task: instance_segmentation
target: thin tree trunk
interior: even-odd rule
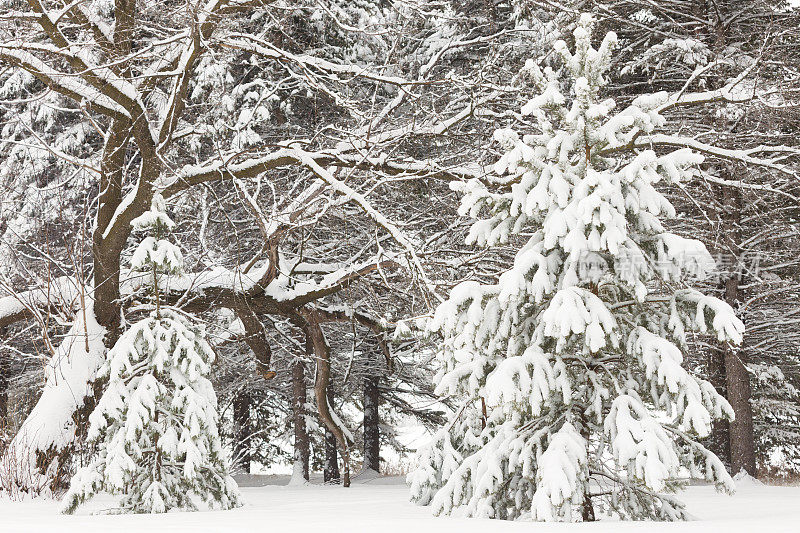
[[[495,0],[484,0],[484,9],[486,13],[486,16],[489,22],[489,28],[492,33],[496,32],[497,30],[498,17],[497,8],[495,4]]]
[[[364,469],[369,469],[380,472],[380,450],[379,411],[380,395],[378,386],[379,382],[379,376],[370,376],[364,379],[364,397],[363,401],[364,409],[364,419],[363,423],[364,433]]]
[[[8,381],[5,368],[0,361],[0,432],[7,426],[8,408]]]
[[[233,410],[235,433],[234,456],[242,472],[247,473],[251,473],[252,450],[252,426],[250,413],[251,401],[250,395],[244,392],[240,392],[234,400],[233,405]]]
[[[582,521],[587,522],[594,522],[596,518],[589,485],[590,481],[590,477],[587,466],[585,473],[586,479],[586,484],[581,505],[581,511]],[[591,431],[586,420],[585,414],[581,411],[578,416],[578,418],[580,425],[580,432],[586,443],[587,449],[587,457],[590,456],[590,450],[588,449],[591,436]]]
[[[325,435],[325,457],[323,477],[325,482],[335,483],[339,483],[341,478],[338,464],[337,441],[336,435],[326,426]],[[327,389],[327,397],[328,405],[332,407],[334,400],[334,393],[330,384]]]
[[[309,481],[309,464],[310,446],[306,423],[306,412],[305,407],[307,400],[305,373],[305,367],[303,361],[297,360],[292,366],[292,393],[294,436],[294,469],[295,475],[300,475],[304,480]]]
[[[5,361],[4,354],[0,353],[0,437],[2,437],[8,425],[8,380],[9,366]],[[2,453],[2,439],[0,439],[0,453]],[[4,328],[0,331],[0,335],[5,334]]]

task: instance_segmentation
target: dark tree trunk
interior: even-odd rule
[[[364,379],[364,397],[363,401],[364,409],[364,419],[363,423],[364,431],[364,469],[369,469],[380,472],[380,457],[379,406],[380,401],[379,384],[379,376],[370,376]]]
[[[7,426],[8,412],[8,374],[9,370],[4,358],[4,354],[0,353],[0,434],[1,436]],[[2,446],[2,441],[0,441],[0,446]]]
[[[314,388],[314,394],[319,414],[326,428],[326,457],[324,479],[331,482],[340,479],[337,457],[336,444],[341,448],[343,471],[341,477],[341,482],[344,487],[350,487],[349,447],[350,443],[343,429],[340,425],[333,410],[333,386],[331,378],[330,349],[328,345],[317,314],[312,312],[303,316],[297,321],[299,326],[305,331],[307,342],[311,342],[317,362],[317,373]]]
[[[484,7],[489,24],[489,28],[491,32],[497,31],[498,17],[497,8],[495,4],[495,0],[484,0]]]
[[[594,522],[596,517],[588,481],[591,478],[587,468],[586,474],[587,478],[587,484],[583,496],[583,501],[581,504],[581,517],[584,522]],[[580,432],[586,443],[587,447],[587,456],[591,453],[588,448],[591,437],[591,432],[586,420],[585,414],[581,411],[578,417],[580,425]]]
[[[8,393],[9,365],[6,359],[6,354],[0,352],[0,435],[7,426],[8,408]],[[7,331],[7,327],[0,327],[0,339],[6,336]]]
[[[130,139],[130,124],[128,120],[118,119],[113,122],[106,140],[101,168],[100,190],[95,230],[93,236],[94,288],[94,313],[99,324],[106,328],[107,334],[105,341],[107,347],[112,347],[119,335],[120,321],[120,254],[124,246],[127,235],[117,237],[111,245],[110,240],[104,233],[112,222],[117,208],[121,204],[127,146]],[[115,31],[122,35],[128,35],[122,26]]]
[[[248,307],[244,306],[236,310],[236,314],[243,324],[245,331],[244,341],[253,352],[256,362],[256,371],[266,380],[272,380],[276,375],[274,371],[270,369],[272,353],[271,348],[267,340],[267,335],[263,324],[259,316]]]
[[[751,393],[750,377],[746,366],[746,346],[739,349],[731,348],[726,350],[725,357],[725,363],[727,378],[728,400],[735,412],[735,420],[730,423],[730,441],[731,471],[735,474],[743,470],[752,476],[756,476],[756,467],[754,437],[754,429],[752,407],[750,403]]]
[[[756,471],[753,414],[750,402],[751,394],[751,384],[747,367],[747,353],[746,342],[739,347],[724,346],[724,355],[727,398],[735,413],[735,420],[730,423],[729,432],[730,441],[731,471],[734,475],[743,470],[755,477]],[[742,191],[736,188],[725,187],[723,194],[724,201],[723,226],[724,236],[731,252],[735,257],[731,264],[736,265],[724,280],[724,300],[736,310],[741,300],[740,287],[740,278],[743,273],[740,263],[743,259],[740,251],[741,234],[739,221],[743,204]]]
[[[294,466],[295,472],[300,471],[304,480],[309,480],[309,462],[310,446],[306,423],[306,413],[305,406],[307,401],[307,397],[305,375],[305,367],[302,361],[294,361],[292,368],[292,401],[293,407],[294,439]]]
[[[584,501],[582,505],[582,520],[585,522],[592,522],[596,521],[596,518],[591,497],[588,491],[584,495]]]
[[[250,395],[244,392],[240,392],[234,400],[233,405],[234,429],[235,433],[234,456],[238,464],[241,471],[245,473],[251,473],[252,450],[252,426],[250,413],[251,401]]]
[[[728,420],[714,420],[712,428],[712,433],[706,446],[730,469],[731,462],[729,424]],[[712,348],[709,354],[708,363],[708,374],[710,383],[712,384],[720,395],[727,398],[726,376],[725,365],[725,350],[718,348]]]
[[[323,477],[325,482],[335,483],[339,483],[340,479],[340,473],[338,464],[337,439],[333,432],[326,428],[325,433],[325,457]],[[330,385],[327,389],[327,397],[329,406],[333,406],[334,398],[333,389]]]

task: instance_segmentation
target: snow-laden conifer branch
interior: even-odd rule
[[[656,134],[648,136],[646,140],[640,139],[623,149],[647,149],[653,147],[660,147],[689,148],[699,153],[734,162],[739,162],[745,165],[774,170],[794,177],[798,175],[797,170],[787,163],[787,159],[794,158],[800,158],[800,149],[788,146],[775,146],[763,145],[750,148],[734,149],[727,149],[690,138],[674,135]],[[616,148],[608,148],[599,152],[600,155],[610,154],[620,150]]]
[[[612,154],[622,151],[649,149],[660,146],[681,148],[685,147],[706,155],[725,160],[739,162],[745,165],[774,170],[797,178],[797,172],[787,160],[800,157],[800,149],[792,146],[778,145],[762,145],[737,149],[730,149],[702,142],[690,137],[662,134],[647,135],[645,131],[635,130],[626,142],[619,144],[612,142],[598,151],[598,155]],[[715,61],[696,68],[680,92],[669,95],[654,95],[660,102],[655,107],[654,112],[660,115],[675,108],[701,106],[722,102],[730,104],[742,104],[767,98],[777,93],[777,89],[759,89],[754,85],[748,90],[746,82],[759,62],[755,61],[722,87],[716,90],[700,92],[686,92],[691,83],[713,68],[730,62],[724,61]],[[646,136],[646,140],[641,139]]]

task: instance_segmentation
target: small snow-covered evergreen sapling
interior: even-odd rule
[[[476,218],[467,241],[484,247],[506,242],[513,235],[531,235],[497,284],[461,283],[438,309],[428,327],[443,334],[438,393],[464,399],[463,407],[419,455],[419,469],[409,475],[413,500],[441,514],[461,508],[470,516],[551,521],[593,520],[601,513],[632,519],[685,519],[684,506],[669,493],[680,487],[679,477],[703,475],[723,490],[733,490],[732,481],[720,460],[696,440],[709,434],[713,418],[733,418],[733,410],[711,385],[681,367],[687,331],[715,334],[720,341],[740,343],[744,326],[727,304],[690,288],[674,288],[673,284],[705,276],[715,265],[702,243],[666,232],[659,218],[675,217],[674,207],[654,188],[660,181],[677,182],[690,178],[703,157],[686,148],[659,154],[648,148],[651,134],[665,122],[657,109],[669,100],[665,93],[637,98],[628,108],[614,114],[614,100],[600,98],[616,37],[610,32],[596,50],[589,43],[594,21],[585,14],[574,31],[575,52],[562,41],[554,45],[563,68],[542,70],[530,59],[524,68],[540,93],[521,109],[537,123],[537,131],[522,137],[507,129],[494,134],[506,151],[485,183],[475,180],[455,185],[464,194],[460,213]]]
[[[151,279],[156,310],[125,332],[110,351],[98,375],[108,379],[108,385],[90,419],[89,439],[97,446],[97,454],[88,465],[76,472],[64,501],[64,512],[73,513],[78,506],[100,491],[120,495],[118,513],[161,513],[176,508],[194,510],[199,499],[212,507],[227,509],[240,506],[239,490],[231,476],[218,431],[217,397],[208,378],[215,355],[202,330],[190,317],[175,309],[162,307],[158,301],[158,288],[164,274],[180,274],[182,270],[182,255],[179,248],[164,238],[175,223],[166,215],[163,197],[156,193],[150,210],[132,222],[134,229],[151,233],[139,245],[132,258],[132,270],[146,273]]]

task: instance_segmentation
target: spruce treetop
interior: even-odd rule
[[[174,221],[167,215],[165,202],[162,195],[158,192],[153,195],[150,209],[130,222],[134,230],[148,234],[138,245],[131,259],[131,270],[139,272],[148,272],[152,270],[157,274],[175,275],[183,273],[183,257],[180,248],[166,238],[175,225]]]

